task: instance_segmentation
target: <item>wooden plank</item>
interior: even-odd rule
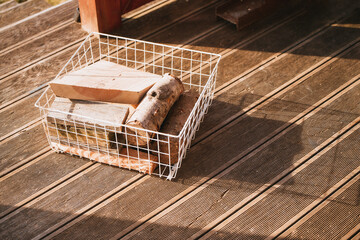
[[[249,77],[242,78],[235,84],[216,94],[216,99],[209,110],[210,114],[207,115],[198,132],[197,137],[205,134],[213,126],[220,123],[228,117],[244,109],[259,100],[269,92],[280,87],[290,79],[297,78],[310,67],[321,62],[327,57],[329,53],[335,51],[340,46],[344,44],[343,40],[337,35],[342,34],[349,34],[349,39],[355,39],[356,33],[348,29],[331,28],[319,36],[317,36],[309,42],[292,52],[287,54],[281,59],[268,66],[272,71],[257,71]],[[233,67],[231,73],[224,68],[228,63],[225,57],[219,63],[225,66],[219,71],[219,75],[223,77],[236,78],[237,68]],[[231,55],[229,61],[233,61],[244,64],[241,55]],[[356,14],[343,22],[356,22],[360,21]],[[257,42],[247,47],[252,53],[251,49],[256,49],[261,46]],[[336,43],[334,44],[331,42],[333,39]],[[273,41],[278,42],[274,37]],[[279,32],[277,36],[282,36]],[[308,17],[304,16],[304,19]]]
[[[2,103],[6,102],[39,86],[51,80],[59,72],[61,68],[75,51],[75,47],[70,49],[51,58],[44,62],[35,65],[25,71],[20,72],[14,76],[7,79],[0,86],[0,102]],[[202,1],[197,1],[191,4],[185,3],[185,0],[184,1],[180,1],[182,8],[176,8],[176,6],[168,5],[165,7],[157,10],[149,15],[152,15],[152,20],[148,19],[146,14],[147,22],[142,18],[124,24],[122,29],[126,29],[129,24],[130,29],[121,35],[127,36],[132,32],[136,35],[130,35],[136,38],[144,38],[144,36],[155,33],[154,28],[162,26],[166,22],[157,17],[163,15],[155,15],[158,13],[166,14],[162,11],[173,11],[178,14],[173,14],[169,22],[177,20],[178,16],[181,16],[193,9],[202,8]],[[200,16],[195,15],[185,21],[180,21],[173,25],[175,26],[179,24],[183,26],[194,19],[205,17],[204,14],[209,14],[210,10],[213,11],[213,8],[204,12],[199,12]],[[217,24],[214,19],[208,18],[206,24],[198,25],[197,31],[201,31]],[[136,26],[143,26],[144,29],[140,31],[137,30]],[[14,85],[21,85],[21,88],[15,88]],[[150,23],[156,24],[151,27]],[[8,91],[3,91],[5,87]],[[169,33],[173,30],[168,29]],[[149,36],[148,40],[152,40]],[[167,33],[163,35],[163,36],[169,34]],[[10,92],[12,94],[5,94]]]
[[[133,237],[140,238],[151,232],[158,238],[167,237],[156,227],[170,221],[179,228],[171,230],[175,235],[189,237],[201,228],[226,211],[223,206],[231,207],[247,197],[291,165],[295,159],[304,155],[317,146],[324,137],[333,135],[334,126],[344,127],[345,120],[337,121],[339,117],[344,115],[341,107],[348,106],[350,114],[346,115],[350,122],[358,117],[359,106],[355,103],[348,105],[356,97],[359,86],[344,103],[339,103],[340,111],[332,111],[332,108],[325,110],[325,118],[317,114],[305,121],[300,125],[296,125],[278,141],[263,149],[259,153],[244,157],[244,161],[239,161],[235,170],[219,179],[220,175],[216,177],[213,184],[209,186],[188,201],[179,203],[177,208],[172,212],[163,215],[156,221],[153,217],[149,226],[145,228],[146,224],[141,227],[145,229],[141,232],[137,228]],[[238,158],[235,154],[246,156],[253,144],[284,124],[288,123],[290,118],[312,105],[319,94],[323,96],[327,90],[311,87],[331,79],[325,75],[337,72],[342,73],[344,66],[348,66],[344,61],[337,69],[330,70],[330,66],[317,75],[308,80],[301,86],[286,93],[276,101],[271,102],[258,111],[227,127],[227,130],[220,133],[190,150],[189,157],[194,154],[189,160],[183,162],[179,178],[188,184],[189,178],[196,179],[196,174],[200,174],[210,167],[214,172],[220,165],[219,160]],[[303,97],[299,103],[299,96],[305,96],[303,90],[308,89],[315,90],[314,95]],[[329,119],[328,125],[324,125],[324,119]],[[181,215],[185,208],[189,214]],[[199,158],[204,159],[202,165],[199,164]],[[220,146],[223,141],[227,144],[217,148],[214,146]],[[333,114],[335,121],[329,121]],[[205,204],[200,209],[199,203]],[[213,148],[216,150],[205,153]],[[212,210],[208,211],[210,205]],[[315,122],[319,118],[320,122]],[[264,230],[268,228],[258,228]],[[338,84],[342,83],[341,79]],[[201,168],[196,170],[193,168]]]
[[[25,171],[21,171],[0,182],[1,196],[1,207],[0,212],[2,213],[12,208],[18,203],[58,180],[77,169],[86,164],[88,164],[88,161],[72,157],[68,155],[52,153],[33,164],[28,167]],[[38,174],[34,174],[35,171]]]
[[[151,197],[155,200],[153,201],[157,201],[159,204],[159,200],[160,202],[164,202],[165,197],[168,197],[166,196],[170,193],[166,191],[163,191],[163,194],[159,196],[160,195],[157,195],[151,194],[150,197],[149,196],[149,195],[143,197],[149,198],[151,198]],[[130,207],[134,207],[136,206],[132,206]],[[131,199],[129,198],[128,198],[129,200]],[[150,201],[150,199],[147,200]],[[149,186],[148,184],[147,186]],[[166,189],[165,187],[164,189]]]
[[[210,239],[216,239],[225,233],[232,235],[240,234],[244,235],[253,234],[257,234],[265,237],[275,230],[310,204],[319,196],[326,193],[326,191],[341,180],[358,167],[358,160],[355,154],[350,156],[351,152],[359,153],[358,149],[354,148],[354,144],[359,144],[358,137],[360,131],[355,131],[353,134],[329,150],[313,163],[298,173],[282,186],[269,195],[257,204],[250,208],[246,212],[235,219],[219,231],[219,233],[210,237]],[[318,239],[326,239],[326,235],[335,237],[329,227],[330,219],[322,220],[323,224],[327,226],[327,233],[319,234],[318,232],[307,229],[308,234],[314,236]],[[345,227],[344,222],[337,226],[340,228]],[[253,228],[255,233],[251,233],[245,228],[249,229]],[[345,219],[341,218],[341,213],[337,213],[340,221]],[[354,226],[356,222],[350,220],[351,225]],[[270,221],[276,216],[277,222]],[[276,204],[277,208],[273,209]]]
[[[41,91],[39,93],[25,99],[18,104],[14,105],[8,109],[0,110],[0,117],[2,124],[0,130],[0,136],[3,136],[11,132],[20,128],[26,124],[30,121],[37,119],[41,116],[38,111],[34,111],[35,107],[32,107],[40,96]]]
[[[124,137],[120,132],[122,132],[122,128],[121,124],[124,124],[127,118],[129,111],[129,106],[122,104],[114,104],[77,100],[68,100],[70,99],[56,97],[50,108],[51,109],[46,116],[46,120],[48,136],[51,142],[60,143],[69,146],[75,146],[88,151],[90,147],[93,151],[100,151],[106,153],[110,151],[117,154],[117,151],[121,149],[122,145],[116,143],[122,141]]]
[[[55,51],[56,52],[63,47],[75,41],[84,37],[87,33],[81,30],[81,26],[74,22],[75,23],[68,24],[63,27],[61,27],[50,33],[44,36],[12,50],[0,54],[2,60],[0,63],[0,76],[2,76],[19,71],[26,64],[38,62],[39,60]]]
[[[18,162],[25,159],[34,154],[38,151],[44,147],[48,145],[43,127],[42,125],[38,125],[38,126],[23,132],[16,137],[0,145],[1,157],[2,160],[0,164],[0,168],[2,171],[12,166]]]
[[[48,29],[56,25],[73,17],[74,11],[77,6],[77,1],[70,0],[62,4],[49,8],[44,11],[34,14],[15,23],[2,28],[0,31],[1,33],[0,50],[4,49],[35,34]]]
[[[68,185],[64,185],[57,189],[62,197],[56,197],[54,204],[48,205],[45,199],[49,197],[41,198],[37,198],[36,203],[34,201],[33,205],[41,205],[42,207],[38,209],[31,207],[24,209],[20,212],[9,219],[5,222],[0,223],[2,230],[5,225],[12,223],[16,223],[15,225],[11,224],[13,227],[9,228],[8,231],[1,231],[1,238],[20,238],[25,235],[31,237],[35,237],[38,232],[39,234],[39,227],[43,225],[44,221],[41,225],[39,221],[28,221],[31,219],[25,216],[39,217],[41,222],[46,218],[47,224],[54,224],[63,218],[69,216],[74,208],[79,209],[95,199],[102,196],[105,193],[113,189],[126,182],[138,174],[131,171],[118,169],[120,168],[106,166],[105,168],[101,167],[92,168],[92,169],[72,180],[76,186],[80,187],[81,191]],[[71,165],[66,159],[70,160],[74,163],[74,158],[63,154],[56,154],[54,157],[64,164]],[[38,181],[45,180],[40,176],[36,176]],[[26,226],[32,227],[30,231],[25,230]],[[106,182],[106,184],[99,185],[98,182]],[[47,185],[51,181],[50,179],[45,181]],[[16,230],[19,227],[24,230],[16,231]],[[63,205],[59,210],[58,205]],[[41,184],[37,187],[44,186],[44,184]],[[76,159],[81,162],[85,160]],[[20,219],[24,219],[24,221],[19,222]],[[54,168],[58,166],[55,164]],[[50,176],[43,176],[48,178]],[[10,189],[11,185],[7,187]]]
[[[118,64],[103,60],[90,65],[74,72],[68,73],[61,78],[53,80],[49,84],[56,96],[73,99],[108,102],[130,104],[139,104],[144,95],[156,82],[163,77],[147,72],[145,72],[123,66]]]
[[[215,220],[209,224],[204,228],[191,237],[192,239],[198,236],[202,236],[204,233],[204,238],[208,237],[215,233],[217,229],[220,229],[229,223],[248,210],[256,204],[260,202],[267,196],[274,191],[279,188],[290,179],[295,175],[307,167],[318,159],[324,152],[319,151],[325,147],[326,151],[341,141],[355,131],[359,126],[355,126],[359,121],[358,117],[339,131],[334,134],[329,138],[324,141],[319,145],[311,151],[295,162],[281,173],[274,178],[268,183],[265,184],[252,194],[246,198],[239,202],[225,213]],[[336,188],[342,184],[341,182],[346,181],[353,176],[356,171],[354,170],[350,173],[332,188]],[[211,231],[206,234],[205,233],[211,229]],[[337,138],[340,136],[339,140]],[[323,199],[322,197],[319,198]]]
[[[2,11],[0,15],[0,28],[15,22],[32,15],[33,14],[40,12],[45,9],[50,7],[51,5],[47,2],[44,0],[30,0],[19,4],[13,8],[7,9],[6,11]]]
[[[354,239],[359,239],[360,237],[360,223],[352,229],[340,239],[343,240],[352,239],[356,240]]]
[[[141,217],[145,216],[144,212],[149,213],[151,209],[155,210],[162,204],[166,204],[166,201],[174,197],[190,185],[195,182],[208,173],[216,169],[221,163],[216,159],[229,159],[235,154],[245,150],[253,143],[257,141],[265,135],[286,122],[285,118],[279,120],[273,119],[263,120],[260,113],[260,116],[255,115],[245,121],[240,121],[234,126],[227,130],[227,132],[210,140],[203,144],[199,144],[190,150],[188,160],[184,162],[180,173],[180,182],[171,183],[163,182],[158,182],[159,180],[152,178],[139,189],[129,192],[129,195],[125,195],[113,202],[90,218],[85,221],[76,224],[71,228],[65,231],[64,234],[58,237],[62,237],[73,234],[84,234],[90,232],[96,236],[103,236],[110,237],[118,232],[120,228],[123,229],[132,224],[131,221],[125,221],[117,222],[116,226],[105,229],[101,229],[92,224],[96,222],[98,214],[109,217],[119,214],[117,210],[119,204],[125,204],[133,194],[141,196],[144,195],[144,197],[139,198],[136,204],[132,204],[131,209],[126,209],[126,213],[122,208],[122,216],[127,216],[138,219],[142,221]],[[324,95],[329,89],[320,94],[318,93],[312,95],[307,100],[312,102]],[[234,135],[234,129],[244,129],[249,129],[249,131],[239,134]],[[146,209],[141,207],[140,202],[147,201]],[[157,196],[156,201],[152,201],[148,194],[151,196]],[[327,80],[329,76],[322,76],[323,81]],[[227,140],[231,138],[235,141],[233,144]],[[226,141],[229,144],[223,145],[219,144]],[[297,113],[303,109],[296,108]],[[289,102],[285,100],[281,102],[285,104]],[[318,75],[312,79],[319,79]],[[139,194],[145,190],[146,194]],[[297,89],[301,95],[302,90]],[[214,146],[222,146],[220,149]],[[328,71],[323,70],[323,74]],[[287,116],[288,119],[293,116]],[[199,207],[199,203],[195,206]],[[307,89],[303,86],[302,89]],[[293,94],[288,95],[293,97]],[[214,159],[213,161],[208,159]],[[151,190],[148,190],[150,186]]]
[[[319,205],[312,211],[281,235],[290,239],[294,239],[300,237],[304,237],[310,234],[318,239],[340,238],[344,239],[348,239],[356,233],[353,230],[352,235],[350,230],[355,229],[358,225],[357,217],[360,213],[356,200],[360,183],[359,174],[357,176],[340,188],[332,195]],[[350,233],[346,238],[342,238],[348,234],[346,233]]]
[[[127,118],[129,110],[129,106],[125,104],[112,104],[100,102],[85,101],[79,100],[72,100],[64,98],[56,97],[49,109],[47,116],[49,122],[54,122],[54,119],[64,120],[68,120],[70,125],[72,121],[73,122],[83,122],[89,125],[102,126],[110,128],[118,128],[122,124],[124,124]],[[80,117],[85,116],[86,118]]]
[[[14,0],[10,0],[8,1],[7,1],[3,3],[0,4],[0,10],[1,12],[5,11],[9,8],[13,7],[13,6],[17,5],[17,2]]]

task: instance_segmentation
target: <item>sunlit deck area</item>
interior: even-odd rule
[[[184,159],[176,177],[172,181],[94,162],[78,157],[53,152],[47,142],[38,109],[33,105],[50,81],[55,77],[88,34],[72,19],[78,2],[71,0],[56,6],[47,5],[34,0],[23,3],[0,3],[0,229],[0,239],[274,239],[360,239],[360,2],[348,0],[340,1],[321,1],[324,5],[304,5],[278,11],[239,30],[232,24],[215,17],[215,9],[223,0],[155,0],[124,15],[122,26],[112,34],[179,47],[221,54],[213,101]]]

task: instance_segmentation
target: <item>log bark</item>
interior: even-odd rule
[[[139,153],[135,150],[129,148],[129,153],[125,147],[120,153],[120,154],[129,156],[129,158],[126,156],[119,156],[100,152],[96,151],[88,150],[81,149],[74,146],[69,146],[54,142],[51,142],[51,146],[57,150],[63,152],[72,154],[87,158],[91,160],[110,165],[128,169],[135,170],[143,173],[152,174],[157,165],[155,162],[157,162],[157,156],[148,155],[147,153],[139,152]]]
[[[130,128],[127,128],[127,133],[131,134],[136,136],[127,135],[127,140],[129,145],[136,146],[148,146],[150,139],[154,134],[148,133],[150,132],[135,129],[130,127],[136,127],[142,129],[150,130],[154,131],[158,131],[172,106],[179,97],[184,90],[181,80],[174,76],[167,74],[165,74],[162,79],[155,83],[153,87],[148,91],[146,95],[130,118],[127,124]]]
[[[178,100],[173,106],[169,112],[161,127],[160,132],[174,135],[178,135],[181,131],[185,124],[195,104],[199,97],[199,94],[196,90],[193,89],[186,91],[180,96]],[[160,162],[167,164],[174,164],[178,162],[179,152],[179,138],[170,138],[169,141],[170,147],[167,143],[159,141],[159,146],[155,141],[151,145],[152,150],[159,151],[163,154],[159,154]],[[160,136],[159,139],[163,141],[168,141],[168,139],[163,136]],[[170,148],[170,155],[165,155],[169,153],[169,152]]]

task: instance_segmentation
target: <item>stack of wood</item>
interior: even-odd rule
[[[85,157],[95,161],[151,174],[159,163],[174,164],[178,161],[179,143],[177,138],[157,133],[157,132],[174,135],[178,135],[183,127],[199,96],[198,91],[185,91],[181,80],[174,76],[167,74],[162,76],[129,68],[107,61],[99,61],[80,70],[69,73],[60,78],[50,82],[50,87],[56,96],[47,115],[48,136],[52,146],[57,150]]]

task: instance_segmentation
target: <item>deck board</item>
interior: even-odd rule
[[[308,237],[310,234],[318,239],[328,239],[334,237],[339,239],[349,233],[348,237],[352,237],[351,233],[355,234],[356,228],[358,231],[359,224],[357,220],[360,213],[358,205],[358,191],[360,182],[359,179],[359,173],[355,177],[339,189],[329,198],[320,204],[303,219],[295,225],[298,225],[288,230],[286,234],[290,234],[285,238],[290,239],[295,239]],[[286,235],[280,235],[280,237],[284,237]],[[328,220],[325,223],[324,219]]]
[[[44,0],[29,0],[25,2],[20,4],[19,4],[15,7],[6,10],[1,12],[0,17],[0,28],[15,22],[32,15],[36,13],[40,12],[51,6],[51,5]]]
[[[38,161],[34,162],[25,169],[5,178],[7,179],[2,179],[0,189],[1,187],[1,212],[6,211],[23,200],[38,192],[42,189],[62,178],[73,171],[89,163],[88,161],[81,159],[75,159],[71,156],[52,153],[44,157],[40,157]],[[21,188],[21,192],[17,190]]]
[[[74,23],[61,27],[55,31],[50,33],[43,37],[35,40],[25,45],[19,47],[10,51],[5,52],[0,55],[3,60],[0,64],[0,75],[3,79],[6,75],[13,74],[17,71],[20,71],[24,66],[35,61],[40,61],[37,59],[41,59],[55,51],[55,52],[67,45],[77,40],[81,39],[89,33],[81,30],[81,25],[74,22]]]
[[[29,122],[39,118],[39,111],[35,110],[34,105],[37,100],[40,96],[42,92],[40,91],[34,94],[29,97],[25,98],[21,101],[14,104],[7,108],[0,110],[0,118],[2,123],[0,131],[0,136],[4,136],[8,134],[13,131],[20,130]]]
[[[10,139],[4,143],[0,144],[0,150],[2,153],[2,160],[0,164],[0,168],[2,171],[6,170],[18,162],[23,160],[38,152],[40,148],[41,149],[48,144],[42,124],[23,132],[15,138]]]
[[[99,164],[75,157],[50,152],[33,104],[41,91],[38,87],[52,79],[74,51],[85,34],[78,24],[70,22],[76,2],[70,1],[60,6],[40,12],[0,29],[1,36],[0,53],[5,60],[1,64],[0,96],[1,110],[0,148],[2,160],[0,170],[7,173],[0,178],[0,238],[55,237],[59,239],[70,238],[108,238],[129,233],[128,237],[140,238],[185,238],[197,233],[205,234],[204,229],[211,222],[216,223],[209,228],[215,228],[222,214],[267,184],[274,187],[272,179],[291,167],[294,162],[305,157],[359,117],[360,113],[358,101],[360,90],[357,78],[360,69],[359,30],[356,26],[360,20],[355,1],[335,2],[334,8],[314,14],[313,9],[300,9],[280,13],[251,25],[238,32],[230,24],[212,19],[217,1],[181,1],[166,1],[163,6],[133,19],[127,19],[116,34],[178,46],[186,44],[186,48],[217,53],[225,55],[220,64],[214,101],[175,180],[171,182],[155,177],[144,176],[135,172]],[[357,152],[358,130],[322,155],[314,154],[320,157],[296,175],[286,172],[289,180],[272,193],[260,192],[257,198],[250,201],[247,210],[238,215],[231,212],[229,216],[232,221],[220,228],[218,234],[211,237],[240,237],[263,238],[282,227],[284,222],[295,215],[345,175],[358,166]],[[316,234],[320,237],[343,236],[354,229],[356,210],[344,204],[341,217],[335,221],[340,227],[324,234],[325,225],[317,224],[324,215],[328,216],[338,202],[334,200],[299,227],[300,231],[294,238]],[[316,103],[324,105],[310,112]],[[275,224],[268,225],[275,217],[280,220]],[[357,196],[355,188],[347,196]],[[275,208],[285,210],[271,211]]]
[[[213,139],[197,145],[191,148],[190,152],[182,167],[186,170],[179,173],[180,181],[187,185],[191,185],[196,180],[217,168],[222,162],[215,159],[231,159],[230,154],[233,155],[246,150],[251,144],[251,142],[245,144],[245,141],[256,141],[265,136],[273,130],[285,123],[286,123],[285,119],[280,119],[283,121],[277,121],[276,119],[270,118],[265,122],[262,118],[255,115],[239,122],[234,126],[228,129],[226,133],[222,133],[216,140]],[[135,206],[129,209],[129,210],[120,208],[120,206],[126,204],[126,200],[121,199],[100,210],[98,214],[94,214],[94,217],[87,219],[82,224],[81,222],[64,232],[65,235],[60,235],[59,238],[66,237],[77,234],[80,238],[80,235],[90,231],[94,231],[94,233],[109,234],[118,231],[122,228],[128,227],[126,224],[130,224],[132,220],[119,221],[113,229],[102,230],[94,225],[90,225],[90,223],[95,223],[99,216],[106,215],[107,218],[112,219],[121,214],[124,214],[122,218],[123,220],[127,216],[133,218],[137,211],[134,209],[138,209],[139,213],[138,218],[145,215],[145,213],[155,209],[162,204],[162,201],[157,204],[153,205],[145,199],[142,198],[132,204]],[[128,193],[129,196],[140,195],[141,191],[146,191],[145,198],[149,193],[154,194],[155,193],[163,199],[164,194],[167,199],[185,190],[184,186],[178,183],[168,184],[155,179],[148,179],[154,187],[148,189],[149,185],[141,189],[137,189]],[[326,81],[331,72],[326,71],[331,68],[335,68],[335,66],[330,66],[322,71],[322,81]],[[227,144],[231,146],[223,146],[221,150],[216,150],[216,146],[222,146],[221,142],[227,139],[231,139],[235,142]],[[272,104],[276,110],[279,103],[283,105],[283,106],[293,101],[284,99]],[[235,129],[253,129],[248,132],[238,133],[239,136],[234,136]],[[184,222],[184,219],[178,220],[174,220],[179,218],[179,214],[177,215],[170,215],[170,218],[179,225],[179,222]],[[298,140],[299,132],[301,127],[297,127],[292,133],[296,134],[293,141]],[[327,89],[321,95],[314,93],[313,98],[318,99],[323,95],[331,90]],[[188,214],[183,216],[185,217],[190,221],[191,217],[190,213],[195,212],[195,208],[191,211],[186,210]],[[313,84],[320,84],[319,76],[313,76]],[[254,161],[250,161],[249,165],[255,169],[259,168],[262,165],[254,165]],[[300,111],[308,107],[310,103],[306,104],[300,104],[301,108],[298,110]],[[272,177],[276,172],[270,174],[269,171],[274,170],[271,166],[266,167],[269,169],[267,173]],[[262,175],[258,177],[261,181],[266,182],[267,178]],[[285,93],[284,96],[291,96],[296,99],[297,95]],[[191,205],[196,208],[196,210],[203,209],[197,204]],[[211,145],[214,150],[209,152],[209,145]],[[185,207],[178,211],[183,212],[188,208]],[[238,144],[237,150],[231,145]],[[158,228],[151,227],[153,233]],[[300,89],[305,89],[309,86],[301,86]],[[291,119],[291,115],[282,114]],[[237,176],[244,175],[245,171],[240,174],[235,175]],[[350,60],[345,59],[342,66],[346,64],[345,62]],[[308,85],[312,86],[310,79]],[[209,200],[209,195],[204,198]],[[164,229],[160,227],[159,232]],[[216,182],[215,187],[219,185]],[[341,66],[339,63],[338,70]],[[260,116],[264,116],[261,112]],[[137,237],[145,236],[146,234]],[[291,112],[292,115],[296,113]],[[288,144],[291,145],[292,141]],[[292,92],[298,92],[299,90]],[[166,196],[167,194],[171,196]],[[159,235],[158,237],[163,237]]]
[[[301,140],[309,137],[307,133],[315,123],[313,119],[318,119],[318,113],[302,124],[295,127],[276,142],[242,164],[235,170],[210,186],[207,190],[186,202],[172,212],[168,213],[153,225],[149,226],[133,238],[142,238],[151,234],[156,238],[170,238],[177,235],[187,237],[195,233],[197,228],[210,220],[211,215],[219,214],[229,208],[235,203],[247,197],[256,190],[292,164],[298,158],[315,148],[322,141],[319,135],[311,139],[311,144]],[[185,161],[182,167],[187,170],[179,173],[179,178],[189,179],[195,165],[197,169],[202,169],[202,174],[206,174],[211,168],[215,168],[220,165],[218,159],[225,161],[232,158],[236,154],[249,148],[253,141],[259,140],[275,129],[287,122],[291,117],[307,108],[311,103],[311,98],[307,97],[308,102],[296,105],[291,100],[283,99],[271,103],[257,114],[250,115],[246,120],[240,121],[225,132],[218,136],[209,143],[205,143],[202,148],[197,145],[191,150],[188,158],[191,163]],[[320,79],[327,80],[326,76],[331,66],[323,71],[323,77],[315,76],[305,82],[303,86],[293,90],[293,94],[289,93],[284,94],[284,97],[297,97],[295,93],[301,94],[301,89],[305,89],[313,84],[320,84]],[[159,228],[154,226],[167,226],[179,226],[178,230],[172,229],[173,235],[165,235],[164,228]],[[211,144],[212,149],[221,146],[221,142],[227,139],[233,140],[220,149],[211,151],[204,146]],[[357,111],[349,115],[349,122],[355,119],[359,111],[357,103],[352,105]],[[357,88],[349,102],[354,101],[359,89]],[[314,94],[312,98],[320,98],[323,93]],[[205,159],[201,166],[199,156]],[[324,116],[333,114],[332,110]],[[283,107],[292,104],[292,108]],[[72,235],[77,231],[74,227]],[[321,125],[322,118],[317,124]],[[204,202],[204,207],[199,205]],[[266,121],[262,116],[266,115]],[[241,129],[248,129],[242,132]],[[345,125],[340,124],[340,128]]]
[[[360,131],[355,131],[354,133],[326,153],[292,178],[283,186],[276,190],[264,199],[228,224],[208,239],[227,239],[231,236],[244,236],[254,234],[260,236],[266,237],[322,194],[339,181],[358,166],[358,159],[354,155],[350,156],[345,153],[350,150],[352,145],[359,144],[358,138]],[[341,220],[351,223],[354,227],[355,218],[351,218],[347,220],[342,216]],[[315,232],[311,232],[310,235],[319,239],[319,237]],[[335,237],[336,233],[328,233],[330,236]],[[339,168],[335,166],[340,164],[344,167]],[[329,227],[327,225],[327,231],[331,231]],[[330,221],[326,221],[326,226]],[[342,223],[340,226],[346,227]],[[326,239],[325,234],[323,234],[324,239]]]
[[[0,93],[1,91],[0,103],[4,103],[41,85],[48,82],[50,80],[59,72],[62,67],[68,60],[79,45],[75,45],[59,53],[54,55],[46,61],[42,61],[31,67],[23,70],[12,76],[8,77],[0,83]],[[198,31],[205,29],[211,25],[213,26],[217,24],[215,21],[208,18],[209,10],[204,12],[200,12],[191,19],[177,23],[181,25],[185,25],[197,18],[197,19],[201,18],[205,24],[199,25]],[[176,20],[179,15],[183,14],[186,8],[182,7],[175,12],[179,14],[173,14],[171,20]],[[138,31],[136,37],[141,38],[148,34],[152,34],[150,29],[149,32]],[[130,25],[134,27],[140,24],[138,21],[127,22],[126,26]],[[189,10],[199,6],[195,3],[194,6],[190,5],[186,6]],[[162,35],[164,37],[168,35],[168,32],[163,32]],[[149,25],[151,26],[149,22],[145,25],[141,25],[145,27]],[[172,29],[166,29],[171,33]],[[163,22],[159,22],[158,25],[163,24]],[[173,28],[173,26],[169,26],[169,28]]]
[[[74,210],[80,209],[92,201],[125,182],[138,173],[131,171],[114,168],[102,168],[99,166],[88,172],[72,182],[56,191],[56,193],[35,202],[34,204],[27,208],[22,209],[22,211],[11,218],[7,220],[5,224],[1,224],[1,228],[8,230],[2,232],[2,238],[6,236],[13,238],[20,238],[25,235],[30,238],[34,237],[51,226],[74,212]],[[107,178],[111,175],[111,179]],[[107,179],[110,181],[103,181]],[[20,224],[13,224],[15,223],[22,223]],[[100,182],[104,184],[99,184]],[[42,222],[42,224],[37,223]]]
[[[4,50],[6,48],[16,44],[39,33],[40,32],[48,30],[48,29],[72,18],[75,10],[77,6],[77,1],[70,0],[58,6],[51,7],[46,10],[30,16],[0,29],[1,38],[0,45],[0,50]]]
[[[8,9],[17,5],[17,2],[14,0],[10,0],[5,2],[4,1],[1,5],[0,3],[0,11],[2,12],[7,10]]]
[[[210,114],[205,118],[197,135],[201,136],[206,133],[210,128],[216,124],[221,124],[221,121],[237,113],[251,105],[273,91],[288,83],[290,85],[298,79],[316,64],[318,64],[325,60],[328,54],[336,52],[340,46],[344,46],[357,38],[356,31],[349,35],[347,39],[342,37],[342,33],[346,34],[346,29],[343,33],[340,29],[333,29],[331,28],[304,45],[280,59],[265,67],[261,68],[246,79],[239,81],[221,92],[217,93],[213,104],[209,110]],[[236,69],[228,72],[230,78],[237,77],[232,73],[239,71]],[[337,41],[337,44],[325,44],[331,38],[333,42]],[[226,57],[222,61],[224,65],[229,66]],[[315,55],[305,54],[301,53],[311,52]],[[233,65],[241,69],[235,62]],[[232,56],[230,56],[232,61]]]

